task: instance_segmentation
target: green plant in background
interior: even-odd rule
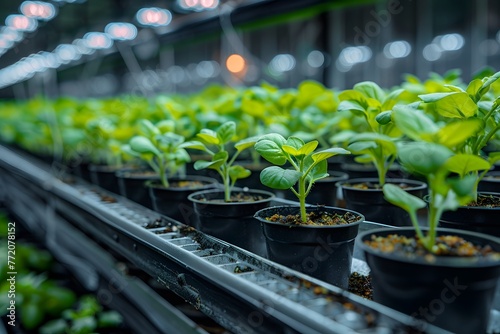
[[[410,217],[418,238],[429,252],[435,253],[439,250],[435,244],[438,224],[443,211],[455,210],[460,206],[469,203],[475,196],[475,186],[477,182],[477,172],[489,169],[491,164],[474,154],[456,154],[448,148],[439,144],[420,141],[401,144],[398,150],[398,158],[404,168],[413,174],[426,178],[429,192],[427,222],[429,229],[426,235],[422,232],[417,219],[417,211],[427,206],[423,200],[407,192],[396,185],[386,183],[383,187],[383,192],[386,200],[395,205],[400,207],[409,213]]]
[[[461,149],[467,152],[478,155],[500,128],[500,97],[488,94],[493,83],[500,79],[500,71],[491,76],[472,80],[465,90],[458,86],[448,85],[449,92],[419,95],[420,99],[427,105],[432,105],[438,114],[447,120],[452,119],[477,119],[480,123],[480,130],[476,131],[476,135],[470,137]]]
[[[278,134],[274,133],[261,136],[255,145],[255,149],[266,160],[275,165],[265,168],[260,175],[260,179],[263,184],[271,188],[278,189],[290,189],[299,200],[301,221],[306,223],[307,219],[305,206],[306,198],[316,181],[329,176],[327,172],[327,159],[338,154],[350,154],[350,152],[342,148],[331,148],[315,152],[319,144],[316,140],[305,143],[302,139],[292,136],[287,139]],[[291,164],[291,168],[285,169],[281,167],[287,163]],[[297,185],[296,189],[293,188]]]
[[[398,97],[403,93],[403,89],[398,89],[388,93],[384,92],[376,83],[366,81],[356,84],[352,90],[343,91],[339,96],[341,102],[338,107],[338,112],[350,112],[364,121],[364,126],[348,133],[347,139],[350,143],[347,149],[358,156],[355,160],[362,163],[372,162],[377,169],[380,186],[385,183],[386,175],[395,160],[397,152],[397,147],[394,141],[401,136],[401,132],[391,123],[391,111],[398,101]],[[338,134],[334,139],[339,140]]]
[[[117,311],[104,311],[102,307],[94,296],[88,295],[80,297],[76,309],[66,309],[62,314],[61,318],[52,320],[48,322],[40,328],[40,334],[82,334],[95,333],[96,330],[117,327],[124,321],[122,317]]]
[[[155,125],[148,120],[143,119],[139,121],[139,131],[141,134],[132,138],[128,144],[122,146],[122,151],[138,158],[145,162],[159,175],[161,182],[164,187],[169,187],[168,177],[176,174],[180,169],[184,168],[186,163],[190,161],[190,157],[183,145],[185,141],[184,137],[173,132],[174,126],[174,122],[169,120],[161,121]]]
[[[224,200],[228,203],[231,199],[231,192],[236,181],[250,176],[251,171],[239,165],[235,165],[236,158],[245,150],[254,146],[257,139],[256,137],[245,138],[235,143],[234,138],[236,135],[236,122],[230,121],[219,126],[215,131],[210,129],[203,129],[196,135],[195,140],[184,143],[181,147],[203,151],[211,156],[211,161],[199,160],[195,162],[194,167],[197,170],[208,169],[215,170],[221,177],[224,188]],[[235,153],[231,156],[227,146],[232,143],[234,144]]]

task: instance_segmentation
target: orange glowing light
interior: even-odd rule
[[[246,62],[244,58],[241,55],[237,54],[232,54],[227,58],[226,62],[226,66],[229,71],[233,73],[239,73],[243,72],[246,68]]]

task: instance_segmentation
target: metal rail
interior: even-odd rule
[[[96,241],[104,243],[152,276],[163,285],[184,298],[197,308],[226,328],[237,333],[353,333],[417,332],[442,333],[439,329],[373,302],[366,300],[333,286],[279,265],[234,246],[204,234],[120,197],[84,183],[66,183],[54,177],[47,168],[28,158],[24,158],[0,146],[0,168],[4,170],[2,178],[6,187],[7,201],[18,201],[24,197],[41,215],[50,200],[57,214]],[[37,226],[47,231],[47,226]]]

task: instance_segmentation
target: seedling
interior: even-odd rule
[[[358,133],[352,132],[349,138],[350,144],[347,148],[354,154],[358,155],[356,161],[363,163],[372,162],[377,169],[380,186],[385,183],[386,175],[395,160],[397,151],[397,147],[394,142],[401,134],[391,121],[390,111],[396,105],[398,97],[403,93],[403,89],[397,89],[387,94],[376,84],[372,82],[362,82],[355,85],[353,90],[346,90],[339,95],[341,102],[338,107],[338,111],[349,111],[354,114],[357,118],[364,121],[363,125],[357,129]]]
[[[168,176],[176,174],[190,159],[189,155],[182,145],[185,141],[184,137],[172,132],[174,127],[171,121],[165,121],[159,122],[156,126],[147,120],[141,120],[139,124],[139,128],[142,135],[136,136],[131,139],[128,145],[121,146],[123,151],[144,161],[160,176],[161,182],[164,187],[169,188]]]
[[[195,170],[210,169],[215,170],[221,176],[224,188],[224,200],[228,203],[231,199],[231,192],[236,181],[250,176],[251,171],[239,165],[234,165],[234,163],[241,152],[253,146],[258,138],[250,137],[234,143],[234,148],[236,151],[231,158],[227,146],[233,142],[236,132],[236,125],[234,121],[229,121],[218,127],[216,131],[209,129],[202,129],[196,136],[197,141],[192,141],[184,143],[181,147],[199,150],[205,152],[211,156],[211,161],[201,160],[196,161],[194,165]]]
[[[262,136],[255,145],[255,149],[266,160],[275,165],[266,168],[261,172],[260,177],[262,184],[271,188],[284,190],[289,189],[296,195],[299,200],[301,221],[305,223],[307,219],[305,205],[307,196],[311,190],[313,185],[316,181],[329,176],[327,172],[327,159],[338,154],[350,154],[350,152],[341,148],[331,148],[315,152],[319,142],[315,140],[306,143],[299,138],[292,136],[286,139],[278,133],[273,133]],[[281,167],[287,163],[291,164],[291,168],[285,169]]]
[[[426,178],[429,192],[429,197],[427,221],[429,228],[427,235],[424,235],[418,223],[417,216],[417,210],[426,207],[426,203],[421,199],[392,184],[384,184],[383,191],[386,200],[408,212],[417,235],[426,249],[433,254],[439,250],[435,244],[437,227],[442,213],[448,210],[455,210],[460,206],[468,203],[475,198],[475,188],[479,171],[488,170],[491,166],[489,162],[474,154],[456,154],[448,148],[439,144],[424,142],[412,142],[403,144],[398,149],[398,157],[403,167],[413,174],[419,175]]]

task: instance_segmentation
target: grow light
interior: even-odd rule
[[[7,26],[15,30],[23,32],[33,32],[38,27],[38,23],[35,19],[19,14],[12,14],[7,17],[5,21]]]
[[[310,67],[315,68],[319,68],[324,65],[325,61],[325,57],[323,53],[322,52],[317,50],[314,50],[310,52],[307,57],[307,62]]]
[[[49,3],[38,1],[26,1],[21,4],[20,8],[20,12],[26,16],[26,17],[44,21],[48,21],[55,17],[56,13],[56,9],[55,6]]]
[[[410,44],[406,41],[402,40],[401,41],[397,41],[391,42],[386,44],[383,50],[384,55],[388,58],[390,59],[399,58],[404,58],[408,56],[411,52],[412,49]]]
[[[157,27],[166,26],[171,23],[172,18],[172,14],[169,10],[155,7],[149,8],[143,8],[138,11],[136,15],[136,19],[141,25],[146,26]]]
[[[279,73],[290,71],[294,69],[296,65],[296,62],[295,57],[289,54],[277,54],[272,60],[269,65],[271,71]]]
[[[133,40],[137,35],[137,28],[133,24],[127,23],[116,22],[110,23],[105,27],[105,32],[112,38],[116,40],[122,40],[120,41],[129,40]]]
[[[237,74],[238,73],[243,73],[246,69],[247,66],[246,61],[243,56],[242,56],[238,54],[232,54],[227,58],[226,62],[226,66],[229,72]]]
[[[178,0],[178,4],[182,9],[187,10],[202,11],[216,9],[219,4],[219,0]]]
[[[105,49],[110,48],[113,44],[113,42],[109,35],[105,33],[97,32],[90,32],[85,34],[83,38],[86,42],[86,46],[90,48],[97,49]]]

